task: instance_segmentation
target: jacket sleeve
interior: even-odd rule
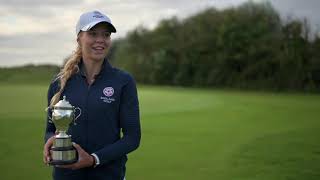
[[[100,150],[94,153],[99,157],[100,164],[103,164],[118,158],[127,154],[137,149],[140,143],[141,135],[140,119],[139,112],[139,105],[137,91],[135,81],[130,75],[127,84],[123,88],[121,94],[120,111],[119,109],[120,127],[122,128],[123,136],[122,138],[113,144],[107,146]]]
[[[48,108],[47,110],[46,125],[45,137],[44,138],[45,142],[51,137],[55,134],[56,129],[53,123],[50,118],[52,113],[51,109]],[[47,107],[49,107],[51,99],[54,95],[56,91],[55,82],[54,82],[50,84],[47,95]]]

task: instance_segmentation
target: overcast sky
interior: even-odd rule
[[[63,59],[73,51],[76,45],[75,25],[81,13],[93,10],[98,10],[108,15],[116,27],[118,32],[112,35],[113,39],[125,36],[126,33],[139,25],[149,28],[155,27],[160,20],[174,16],[181,18],[187,17],[209,7],[215,7],[220,9],[232,6],[237,6],[247,0],[138,0],[52,0],[0,0],[0,67],[14,66],[28,64],[56,64],[61,65]],[[296,17],[308,17],[314,30],[320,30],[320,0],[270,0],[274,7],[280,12],[283,17],[291,16]],[[257,2],[262,0],[253,0]]]

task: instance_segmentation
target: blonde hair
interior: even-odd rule
[[[82,55],[81,47],[79,45],[74,52],[67,58],[65,63],[63,67],[59,73],[58,74],[56,79],[59,79],[60,81],[60,88],[58,92],[52,97],[50,103],[50,107],[53,107],[60,99],[61,95],[64,90],[66,84],[70,77],[75,73],[79,71],[79,67],[78,65],[81,59]]]

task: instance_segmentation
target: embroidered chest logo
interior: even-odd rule
[[[105,87],[103,90],[103,95],[105,96],[101,96],[100,99],[104,101],[102,102],[111,103],[116,100],[110,96],[113,96],[114,92],[114,91],[113,87]]]
[[[114,94],[114,89],[111,87],[106,87],[105,89],[104,87],[103,93],[105,96],[110,97]]]

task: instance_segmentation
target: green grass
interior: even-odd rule
[[[27,65],[25,66],[18,67],[4,68],[0,67],[0,83],[3,84],[9,84],[9,85],[17,83],[21,84],[22,83],[32,82],[33,84],[36,83],[41,83],[43,84],[48,82],[53,78],[53,74],[57,74],[59,70],[59,67],[52,65]]]
[[[140,148],[129,155],[127,179],[132,180],[150,179],[159,180],[195,179],[244,180],[295,180],[308,179],[320,179],[320,95],[258,93],[252,92],[228,91],[139,86],[139,92],[141,111],[142,139]],[[0,87],[1,106],[0,111],[0,159],[1,179],[5,180],[26,179],[38,180],[50,179],[51,175],[50,167],[43,165],[42,158],[43,135],[45,124],[46,85],[2,85]]]

